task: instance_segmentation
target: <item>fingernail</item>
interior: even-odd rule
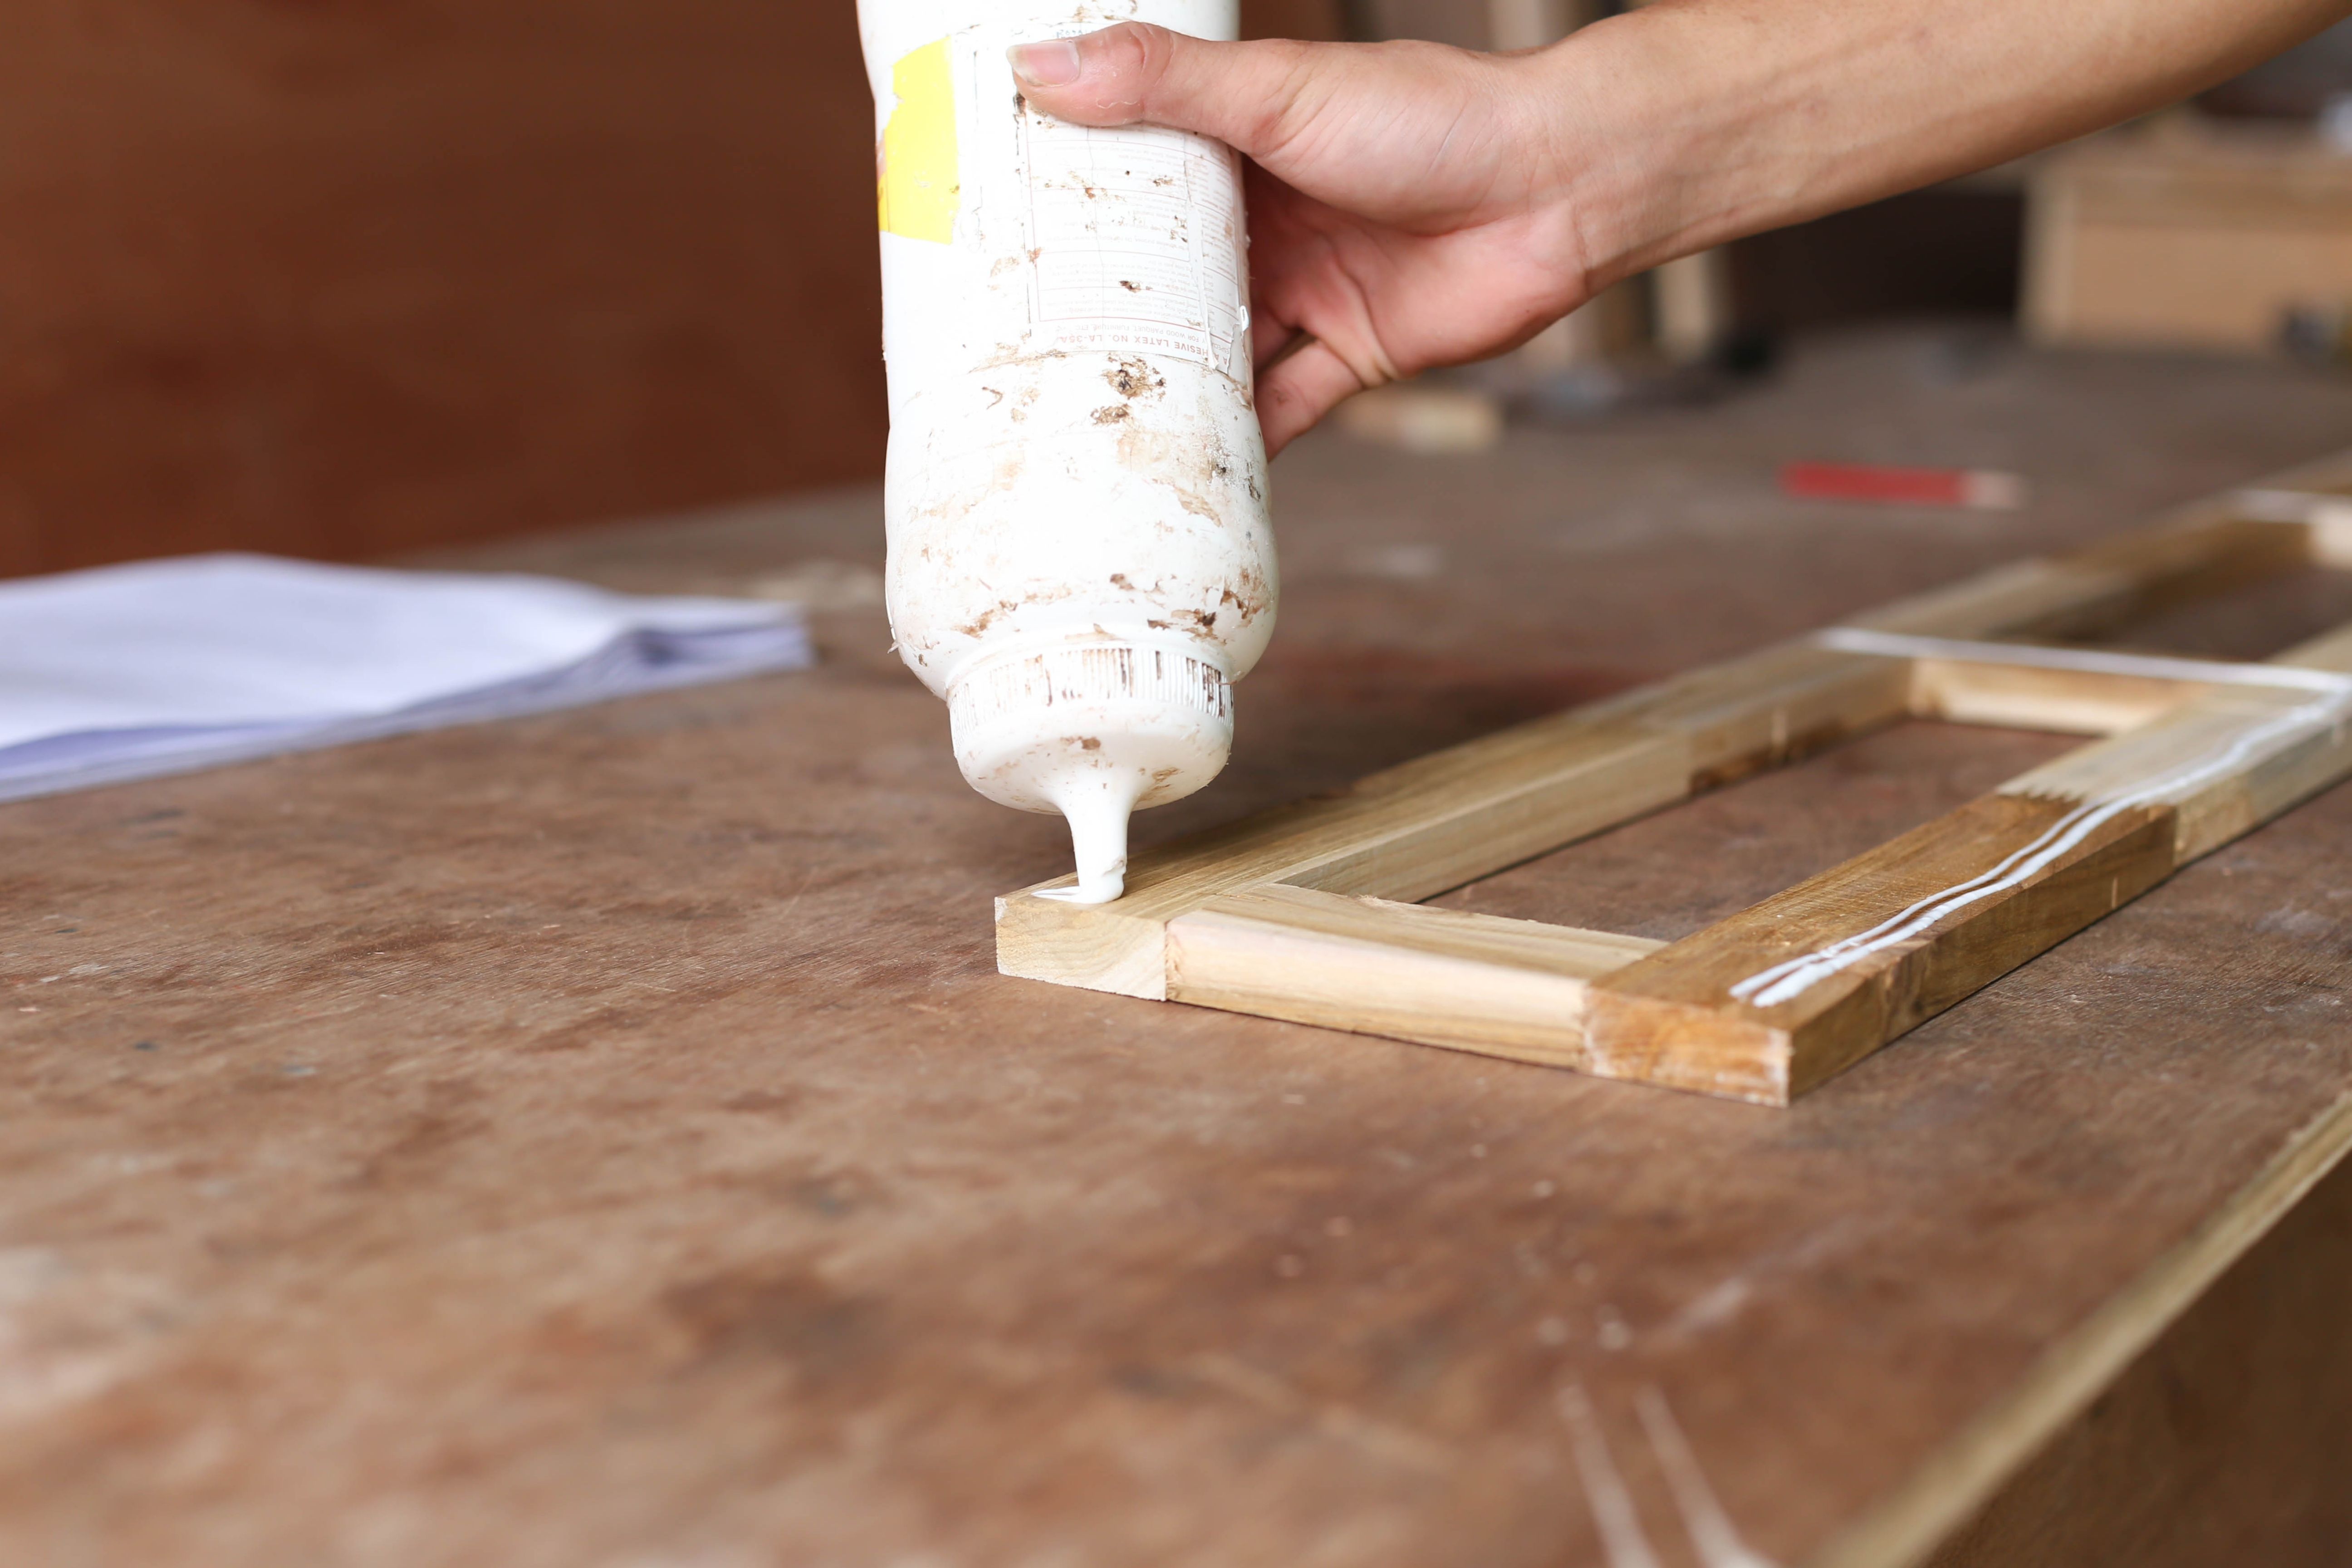
[[[1015,75],[1024,86],[1052,88],[1075,82],[1082,73],[1082,63],[1076,44],[1073,40],[1060,39],[1013,46],[1007,52]]]

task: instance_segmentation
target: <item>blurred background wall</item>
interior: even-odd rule
[[[870,112],[849,4],[775,5],[769,0],[22,0],[0,9],[0,572],[22,573],[152,553],[229,546],[347,557],[863,476],[878,469],[884,432],[872,230]]]

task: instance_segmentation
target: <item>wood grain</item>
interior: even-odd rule
[[[2352,1094],[2320,1109],[2260,1172],[2147,1270],[2047,1353],[2021,1384],[1977,1417],[1928,1468],[1831,1542],[1816,1560],[1816,1568],[1860,1568],[1916,1562],[1936,1542],[1969,1521],[1961,1499],[1985,1493],[2032,1458],[2041,1437],[2063,1432],[2062,1444],[2083,1441],[2097,1422],[2073,1422],[2101,1391],[2158,1342],[2200,1297],[2325,1184],[2334,1183],[2315,1216],[2323,1226],[2340,1195],[2352,1146]],[[2345,1468],[2341,1456],[2323,1449],[2313,1459],[2281,1454],[2281,1470],[2289,1477],[2334,1476]],[[2294,1262],[2313,1269],[2324,1290],[2341,1295],[2342,1266],[2305,1241]],[[2105,1511],[2146,1515],[2145,1500],[2095,1491],[2075,1504],[2087,1521]],[[1990,1512],[2031,1504],[2031,1479],[2019,1494],[2004,1494]],[[2228,1398],[2244,1393],[2223,1383],[2210,1396]],[[2323,1418],[2314,1424],[2324,1433],[2341,1423]],[[2340,1326],[2326,1335],[2340,1352]],[[1965,1535],[1953,1542],[1964,1562]],[[2317,1560],[2327,1563],[2340,1541]],[[2288,1521],[2263,1521],[2272,1530]]]
[[[2352,1531],[2352,1338],[2343,1331],[2343,1288],[2352,1278],[2352,1166],[2338,1165],[2042,1449],[1982,1510],[1946,1538],[1927,1568],[2203,1568],[2221,1563],[2261,1563],[2268,1568],[2338,1568]]]
[[[939,703],[898,668],[877,608],[820,614],[821,669],[0,808],[0,1561],[209,1568],[221,1564],[1056,1563],[1114,1568],[1605,1567],[1560,1392],[1580,1389],[1655,1555],[1672,1568],[1698,1559],[1642,1416],[1654,1392],[1747,1548],[1794,1566],[1896,1503],[1919,1503],[1876,1540],[1923,1552],[2097,1401],[2119,1365],[2079,1335],[2121,1297],[2158,1329],[2252,1241],[2246,1204],[2352,1083],[2351,792],[2332,791],[2246,837],[1781,1112],[1234,1015],[1007,981],[993,973],[987,900],[1062,864],[1062,829],[982,801],[956,775]],[[2278,367],[2011,354],[1971,381],[1920,375],[1945,338],[1908,332],[1799,345],[1789,374],[1736,404],[1593,429],[1521,430],[1475,470],[1309,437],[1282,458],[1285,634],[1244,689],[1244,743],[1227,779],[1143,827],[1171,834],[1321,791],[1540,711],[1697,667],[2274,468],[2352,425],[2352,386]],[[1697,911],[1765,864],[1949,802],[1950,737],[1908,731],[1811,764],[1843,791],[1758,782],[1794,826],[1779,841],[1736,791],[1695,806],[1715,827],[1679,840],[1662,818],[1621,829],[1649,908]],[[822,560],[879,566],[879,495],[869,489],[723,518],[501,545],[472,558],[656,592],[759,584]],[[2066,477],[2032,512],[1946,530],[1773,504],[1764,480],[1795,433],[1841,428]],[[1358,551],[1441,541],[1445,569],[1409,581],[1365,574]],[[1511,911],[1556,920],[1608,840],[1564,852],[1551,894]],[[2326,1483],[2329,1453],[2263,1449],[2282,1496]],[[2166,1384],[2170,1409],[2215,1409],[2231,1364]]]
[[[2050,732],[2107,736],[2136,728],[2168,712],[2191,695],[2179,682],[2140,677],[2029,668],[1924,658],[1912,662],[1912,712],[1916,717],[1969,724],[2030,729]]]
[[[1348,898],[1274,884],[1217,899],[1168,923],[1167,988],[1170,1000],[1579,1068],[1587,1065],[1583,1026],[1585,983],[1662,947],[1653,941],[1365,898]]]

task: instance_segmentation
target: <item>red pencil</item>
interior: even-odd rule
[[[2026,503],[2028,487],[2021,476],[1999,470],[1901,468],[1824,462],[1792,462],[1782,467],[1779,479],[1783,492],[1795,499],[1854,500],[1885,504],[1955,507],[1980,510],[2018,510]]]

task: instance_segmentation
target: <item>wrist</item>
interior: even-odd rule
[[[1777,91],[1763,28],[1746,39],[1727,38],[1721,16],[1695,16],[1682,5],[1662,5],[1593,23],[1532,60],[1542,77],[1537,89],[1545,102],[1549,196],[1572,218],[1591,292],[1674,258],[1790,219],[1803,203],[1808,179],[1801,149],[1789,134],[1762,135]]]

